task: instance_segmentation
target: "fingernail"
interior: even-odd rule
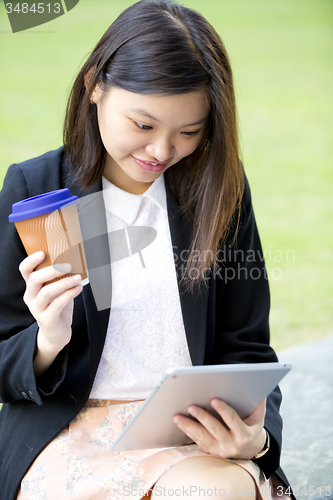
[[[58,264],[54,264],[53,266],[54,270],[58,271],[59,272],[66,273],[71,271],[71,264],[67,263],[62,263]]]
[[[73,281],[78,282],[82,281],[82,276],[80,275],[75,275],[72,277]]]
[[[198,412],[198,411],[197,407],[193,406],[191,406],[188,408],[188,412],[192,415],[196,415]]]

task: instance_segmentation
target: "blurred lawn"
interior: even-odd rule
[[[242,155],[251,185],[256,215],[269,272],[272,295],[272,346],[280,349],[333,333],[333,274],[331,268],[333,240],[332,228],[333,208],[332,186],[333,182],[332,160],[333,152],[333,1],[327,0],[192,0],[186,4],[203,13],[221,35],[229,51],[234,69],[242,139]],[[74,77],[82,62],[109,25],[122,10],[134,2],[123,0],[81,0],[72,11],[52,22],[21,33],[12,34],[3,3],[0,3],[0,48],[1,88],[0,113],[1,183],[9,164],[27,159],[59,146],[66,99]]]

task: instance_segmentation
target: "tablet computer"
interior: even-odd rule
[[[202,407],[221,420],[219,416],[211,406],[210,402],[214,397],[219,398],[235,409],[239,415],[243,419],[250,415],[254,410],[270,393],[291,368],[291,364],[274,362],[275,363],[255,363],[197,366],[169,369],[165,374],[160,383],[152,392],[112,446],[113,451],[122,451],[169,447],[189,444],[193,442],[172,420],[175,414],[189,415],[187,411],[188,406],[192,404]]]

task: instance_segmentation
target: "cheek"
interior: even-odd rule
[[[179,156],[183,157],[181,158],[188,156],[194,152],[197,148],[199,145],[201,138],[200,138],[195,141],[188,141],[187,143],[183,143],[178,149]]]
[[[106,149],[121,154],[121,152],[130,152],[143,147],[144,145],[143,139],[136,134],[131,133],[126,125],[121,123],[116,124],[111,122],[105,121],[102,115],[99,119],[99,127],[102,141]]]

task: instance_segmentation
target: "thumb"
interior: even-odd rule
[[[266,412],[266,399],[264,399],[259,405],[244,421],[244,423],[250,426],[260,424],[264,425],[264,421]]]

